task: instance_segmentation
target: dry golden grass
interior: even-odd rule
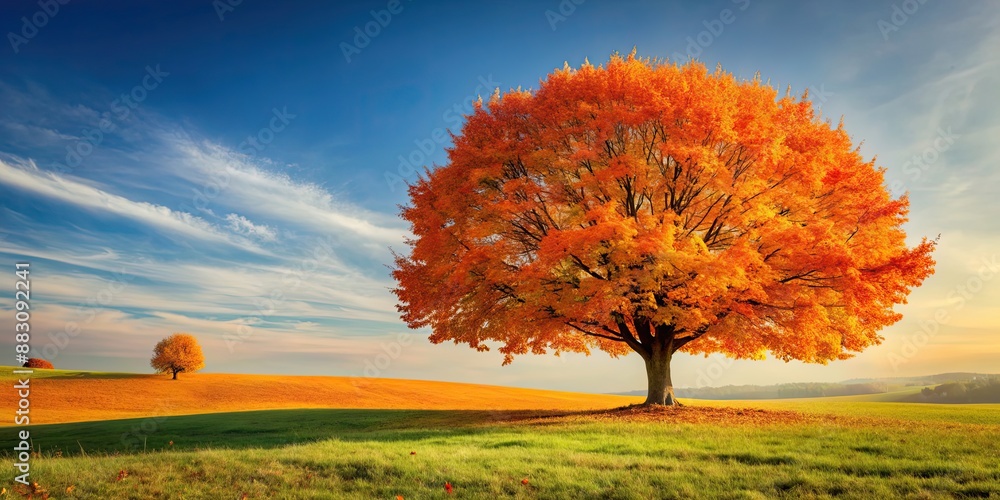
[[[184,374],[176,381],[165,375],[140,375],[116,378],[36,378],[31,381],[31,423],[40,424],[141,417],[157,415],[177,415],[265,409],[311,408],[422,409],[544,410],[582,410],[617,407],[638,402],[642,398],[551,391],[443,382],[394,379],[361,379],[340,377],[220,374]],[[0,395],[0,406],[17,407],[13,391],[3,391]]]

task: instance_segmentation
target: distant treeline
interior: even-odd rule
[[[768,399],[801,398],[858,395],[881,393],[887,392],[887,384],[878,382],[870,383],[846,384],[828,383],[794,383],[765,386],[756,386],[752,385],[696,388],[679,388],[675,390],[677,396],[698,399],[717,399],[721,400],[742,399]]]
[[[946,383],[930,388],[924,388],[921,393],[913,397],[911,401],[922,402],[947,403],[1000,403],[1000,376],[992,376],[990,377],[979,377],[971,381]]]
[[[887,383],[891,386],[921,386],[932,385],[956,382],[964,382],[987,376],[999,376],[996,374],[987,374],[967,372],[950,372],[931,375],[907,377],[896,377],[872,379],[853,379],[839,382],[842,384],[853,384],[877,382]]]

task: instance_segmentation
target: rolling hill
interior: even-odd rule
[[[177,415],[272,409],[315,408],[448,410],[453,409],[510,410],[580,410],[616,407],[640,402],[642,398],[552,391],[471,384],[397,379],[306,376],[220,374],[188,374],[172,381],[169,376],[60,370],[36,370],[31,380],[31,423],[38,424],[130,418],[158,415]],[[16,393],[4,390],[0,395],[0,405],[9,408],[16,407]],[[0,367],[0,379],[5,385],[13,381],[12,367]]]

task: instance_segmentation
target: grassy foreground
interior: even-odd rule
[[[907,420],[905,411],[893,418],[816,413],[688,405],[678,410],[582,412],[443,411],[417,410],[280,410],[36,426],[31,430],[41,454],[32,460],[32,477],[55,498],[417,498],[790,498],[843,496],[851,498],[899,498],[1000,497],[1000,463],[996,439],[1000,432],[1000,411],[995,407],[953,407],[968,420],[990,423],[960,423],[943,414]],[[13,484],[13,471],[7,466],[0,477],[5,485]],[[6,451],[13,446],[6,437],[0,441]]]

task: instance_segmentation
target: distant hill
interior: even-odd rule
[[[885,401],[1000,403],[1000,385],[994,386],[986,381],[1000,380],[1000,375],[972,373],[944,373],[917,377],[900,377],[853,379],[837,383],[794,383],[770,385],[750,385],[691,388],[675,388],[676,397],[684,398],[714,400],[751,400],[880,395],[874,399]],[[644,397],[645,389],[614,394]],[[948,386],[938,392],[935,386]]]
[[[842,384],[859,384],[877,382],[881,382],[893,385],[916,386],[921,386],[948,383],[951,382],[966,382],[979,378],[995,376],[997,375],[966,372],[955,372],[915,377],[900,377],[878,378],[877,379],[867,378],[852,379],[840,382]]]
[[[933,387],[925,387],[919,393],[909,397],[906,401],[938,403],[993,403],[1000,402],[1000,376],[982,376],[966,381],[944,383]]]

